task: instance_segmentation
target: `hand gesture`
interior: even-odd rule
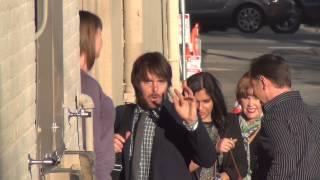
[[[230,180],[230,179],[229,175],[225,172],[221,172],[223,173],[220,173],[220,176],[221,180]]]
[[[113,139],[114,145],[114,149],[115,153],[121,153],[123,148],[123,145],[130,136],[132,134],[128,131],[127,133],[126,131],[126,136],[125,138],[119,134],[115,134]]]
[[[196,122],[198,118],[197,117],[197,107],[196,100],[191,89],[185,84],[183,86],[183,90],[184,94],[183,95],[176,89],[174,89],[175,94],[172,98],[175,109],[179,116],[188,124],[192,124]]]
[[[216,151],[219,153],[226,153],[228,152],[235,147],[235,143],[237,142],[237,139],[227,138],[223,138],[219,140],[216,145]]]

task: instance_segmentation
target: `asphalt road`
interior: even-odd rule
[[[235,29],[229,29],[226,31],[212,31],[201,34],[202,48],[202,67],[204,71],[208,71],[214,75],[220,80],[229,111],[235,102],[235,87],[238,80],[244,72],[248,70],[251,59],[266,53],[272,53],[280,55],[287,59],[292,68],[293,89],[300,91],[306,103],[320,110],[320,28],[315,28],[303,26],[296,34],[274,34],[268,27],[264,28],[255,34],[244,34]]]

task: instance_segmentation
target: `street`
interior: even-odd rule
[[[320,95],[319,97],[320,88],[320,28],[302,26],[298,32],[294,34],[275,34],[267,27],[265,27],[255,34],[244,34],[235,29],[230,28],[226,31],[211,31],[201,34],[202,48],[202,57],[203,61],[202,65],[203,71],[207,71],[211,73],[220,80],[228,108],[229,112],[230,111],[235,101],[235,92],[236,84],[241,75],[248,70],[251,59],[266,53],[274,53],[282,56],[290,63],[292,70],[292,79],[293,89],[300,91],[306,103],[320,110]]]

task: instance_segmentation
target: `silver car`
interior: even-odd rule
[[[293,0],[185,0],[186,4],[186,12],[190,14],[192,23],[199,22],[202,27],[220,26],[236,26],[240,31],[248,33],[252,33],[256,32],[265,24],[274,25],[284,21],[286,19],[291,16],[291,15],[294,10],[295,4]]]

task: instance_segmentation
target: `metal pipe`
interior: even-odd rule
[[[48,0],[43,0],[43,18],[42,22],[40,26],[40,28],[38,28],[38,30],[35,35],[35,40],[36,40],[41,36],[44,31],[47,24],[48,14]]]
[[[84,122],[85,126],[85,137],[82,139],[86,142],[84,143],[85,145],[84,150],[89,151],[94,151],[94,145],[93,128],[93,117],[91,116],[89,117],[83,117],[82,120],[86,122]],[[88,96],[84,94],[81,94],[79,99],[79,103],[82,108],[87,109],[94,109],[94,104],[91,98]]]
[[[181,16],[182,32],[182,61],[182,74],[183,80],[186,80],[186,66],[185,51],[186,51],[185,49],[186,45],[185,38],[185,19],[184,21],[185,17],[185,2],[184,0],[180,0],[180,6]]]
[[[43,160],[31,160],[28,162],[32,165],[38,164],[39,165],[53,165],[54,163],[55,162],[51,159],[47,159]]]

